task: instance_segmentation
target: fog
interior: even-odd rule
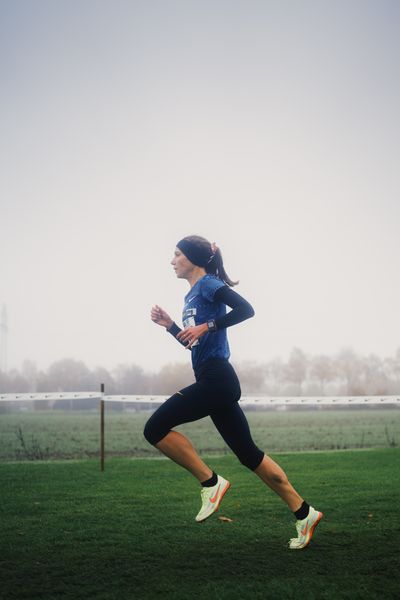
[[[310,354],[335,354],[348,346],[365,355],[393,356],[400,345],[399,209],[399,4],[393,1],[211,2],[177,1],[157,2],[97,1],[3,1],[0,6],[0,70],[2,99],[0,109],[0,304],[8,307],[7,369],[20,368],[26,358],[44,370],[53,362],[71,356],[91,368],[133,363],[155,372],[168,362],[189,361],[191,355],[149,319],[151,306],[158,303],[179,323],[187,282],[176,279],[170,263],[177,240],[192,233],[200,234],[220,245],[229,277],[241,280],[236,290],[254,306],[256,317],[228,330],[233,361],[267,361],[279,356],[286,360],[295,346]]]
[[[383,361],[376,355],[362,356],[347,348],[334,356],[318,355],[306,355],[300,348],[294,348],[286,361],[275,359],[261,363],[249,361],[234,362],[234,367],[240,378],[242,395],[291,396],[398,396],[400,389],[400,347],[394,357],[386,357]],[[39,371],[32,361],[24,361],[21,370],[12,369],[7,373],[0,372],[0,393],[25,393],[90,391],[99,393],[100,385],[104,383],[106,394],[151,395],[168,395],[193,383],[193,373],[189,362],[170,362],[157,371],[146,372],[142,367],[131,363],[118,365],[110,371],[101,366],[91,370],[81,361],[72,359],[62,359],[51,364],[46,371]],[[0,405],[0,411],[21,410],[20,402]],[[80,407],[97,407],[96,401],[83,398]],[[37,406],[43,408],[50,404],[42,398]],[[76,406],[68,401],[59,405]],[[29,400],[24,407],[33,405]]]

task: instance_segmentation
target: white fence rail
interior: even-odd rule
[[[363,396],[307,397],[279,397],[257,396],[243,396],[240,401],[241,405],[246,406],[256,406],[309,405],[323,405],[327,406],[338,405],[379,405],[390,404],[400,406],[400,396]],[[149,404],[161,404],[164,400],[170,396],[164,395],[105,395],[98,392],[47,392],[41,393],[0,394],[0,402],[19,402],[40,401],[75,400],[92,399],[103,400],[107,402],[118,402],[138,404],[148,403]]]

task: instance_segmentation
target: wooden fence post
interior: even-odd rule
[[[104,471],[105,445],[105,439],[104,426],[105,414],[104,407],[105,409],[104,392],[104,385],[102,382],[101,387],[101,391],[102,397],[100,401],[100,451],[101,467],[101,471]]]

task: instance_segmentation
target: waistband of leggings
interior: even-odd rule
[[[213,357],[203,362],[194,369],[194,371],[196,378],[203,374],[203,373],[209,369],[217,368],[224,365],[230,364],[228,358],[223,358]]]

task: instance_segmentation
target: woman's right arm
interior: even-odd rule
[[[171,318],[162,308],[156,305],[151,309],[151,318],[153,322],[160,325],[165,327],[167,332],[171,334],[179,343],[185,347],[187,346],[187,344],[177,339],[177,335],[182,331],[178,326]]]
[[[166,311],[156,304],[151,310],[151,320],[157,324],[164,326],[168,330],[172,325],[174,323],[170,316],[166,312]]]

